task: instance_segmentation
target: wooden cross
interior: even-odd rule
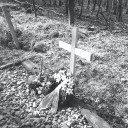
[[[7,10],[6,6],[2,6],[2,11],[4,12],[4,16],[5,16],[7,22],[10,29],[11,34],[13,38],[15,44],[18,50],[20,48],[17,37],[16,36],[13,25],[10,18],[9,12]]]
[[[70,63],[70,71],[74,77],[75,73],[75,63],[76,55],[77,55],[85,59],[86,59],[87,62],[91,62],[94,58],[93,54],[94,56],[94,54],[91,53],[78,48],[77,49],[78,35],[78,28],[76,27],[74,27],[72,31],[72,44],[71,45],[62,41],[59,41],[59,47],[60,47],[70,52],[71,52]]]

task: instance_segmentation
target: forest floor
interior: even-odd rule
[[[128,24],[115,23],[111,31],[104,26],[92,21],[88,19],[83,20],[77,19],[75,21],[75,26],[79,27],[80,34],[78,43],[77,47],[94,54],[98,56],[102,56],[102,59],[98,59],[91,63],[85,62],[87,61],[79,57],[76,58],[76,76],[78,83],[75,89],[75,95],[84,100],[90,102],[91,105],[95,107],[98,114],[100,116],[115,128],[124,128],[128,126],[128,105],[127,101],[128,79]],[[26,13],[26,10],[18,4],[14,3],[15,6],[10,7],[9,10],[11,15],[11,19],[17,34],[18,40],[22,46],[22,50],[16,50],[10,33],[4,17],[3,18],[2,10],[0,10],[0,66],[17,59],[25,53],[28,54],[37,53],[31,50],[34,46],[32,45],[40,42],[43,43],[43,47],[39,48],[39,50],[43,56],[43,62],[47,67],[49,69],[44,69],[44,72],[48,72],[52,71],[55,72],[63,67],[69,68],[70,57],[70,53],[60,48],[59,47],[58,42],[61,40],[71,44],[72,38],[72,27],[69,27],[68,23],[67,18],[64,14],[60,16],[52,12],[49,12],[49,16],[45,11],[39,11],[40,15],[35,18],[34,13]],[[80,113],[79,109],[75,108],[66,108],[58,111],[56,114],[52,115],[48,114],[48,111],[42,111],[39,115],[37,108],[38,103],[41,101],[41,97],[36,97],[31,94],[30,95],[26,92],[27,88],[26,84],[26,80],[29,74],[22,65],[18,66],[14,66],[0,71],[0,128],[55,128],[62,127],[66,128],[70,127],[75,128],[84,128],[88,125],[85,120],[86,120]],[[40,57],[33,57],[32,61],[40,66]],[[55,32],[59,32],[59,37],[48,36]],[[90,31],[89,28],[94,28]]]

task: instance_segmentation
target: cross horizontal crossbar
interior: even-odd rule
[[[85,59],[86,59],[86,61],[90,63],[93,59],[93,54],[91,53],[78,48],[75,48],[75,54]],[[60,47],[68,51],[69,52],[71,52],[71,45],[62,41],[59,41],[59,47]]]

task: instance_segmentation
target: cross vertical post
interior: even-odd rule
[[[75,52],[75,48],[77,47],[78,37],[78,28],[76,27],[74,27],[72,31],[72,38],[71,51],[70,65],[70,71],[73,76],[75,75],[75,61],[76,57]]]
[[[2,6],[2,11],[3,9],[4,15],[5,17],[7,22],[10,29],[11,34],[13,38],[15,44],[18,49],[20,48],[17,37],[16,36],[13,25],[11,21],[10,17],[6,8],[6,6]]]

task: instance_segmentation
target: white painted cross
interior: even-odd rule
[[[78,48],[77,49],[78,35],[78,28],[76,27],[74,27],[72,31],[72,44],[71,45],[62,41],[59,41],[59,47],[60,47],[70,52],[71,52],[70,65],[70,70],[74,77],[75,71],[75,57],[76,59],[75,55],[77,55],[85,59],[86,59],[86,61],[90,63],[93,59],[95,57],[92,55],[95,55],[91,53]]]

